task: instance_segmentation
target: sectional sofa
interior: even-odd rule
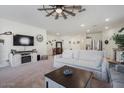
[[[117,66],[119,65],[116,65],[114,67],[110,67],[109,72],[108,70],[109,74],[108,73],[109,77],[110,81],[109,79],[110,82],[112,87],[115,88],[124,88],[124,69],[124,65],[118,64],[120,65],[119,68],[120,69],[121,69],[119,72],[118,69],[115,67]],[[123,68],[123,69],[122,69],[122,68]]]
[[[95,74],[94,75],[97,79],[106,81],[108,80],[107,71],[106,64],[107,62],[105,57],[105,53],[103,51],[87,50],[65,50],[62,55],[58,55],[54,56],[54,67],[58,68],[63,66],[66,65],[79,68],[86,70],[91,71]]]

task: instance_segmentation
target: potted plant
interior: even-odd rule
[[[124,48],[124,34],[114,34],[113,37],[114,42],[115,40],[115,44],[119,45],[118,46],[118,48]]]
[[[124,52],[122,52],[121,57],[121,58],[124,63]]]

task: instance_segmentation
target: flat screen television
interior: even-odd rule
[[[33,36],[21,35],[14,35],[13,38],[13,45],[16,46],[34,46],[34,37]]]

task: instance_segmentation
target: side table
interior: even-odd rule
[[[122,63],[109,58],[107,58],[107,60],[109,63],[109,67],[113,67],[118,64],[120,64]]]

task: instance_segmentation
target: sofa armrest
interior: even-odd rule
[[[55,54],[54,59],[62,58],[62,54],[58,55],[56,55]]]
[[[122,64],[118,64],[116,65],[115,66],[115,70],[118,72],[124,73],[124,65]]]
[[[106,59],[107,58],[104,58],[102,64],[102,80],[107,81],[108,81],[108,74],[109,68],[109,64]]]
[[[102,72],[106,72],[109,68],[109,64],[106,59],[107,58],[104,58],[102,64]]]
[[[53,67],[58,68],[63,66],[61,63],[63,62],[58,62],[59,59],[62,58],[62,55],[55,55],[54,58],[54,63]]]

